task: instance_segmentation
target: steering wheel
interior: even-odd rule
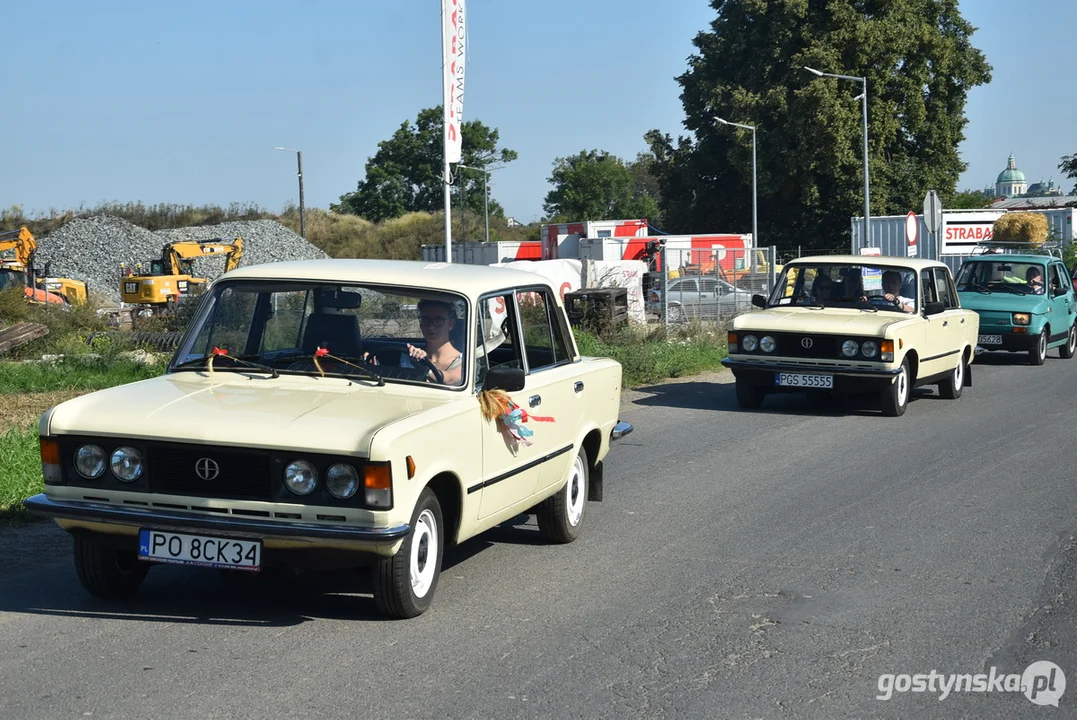
[[[440,384],[444,384],[444,375],[428,358],[424,358],[417,361],[418,364],[428,369],[434,376],[436,382]],[[413,357],[412,361],[416,361]]]
[[[882,294],[877,296],[873,296],[869,298],[869,302],[874,305],[878,305],[894,307],[900,307],[901,303],[899,299],[896,299],[892,301],[887,299]]]
[[[435,380],[440,384],[444,384],[444,375],[427,357],[421,360],[411,359],[412,362],[425,369],[434,375]],[[370,359],[374,359],[379,351],[386,350],[391,350],[399,353],[403,355],[407,353],[397,346],[389,345],[383,345],[371,349],[365,352],[369,353]],[[365,360],[364,363],[381,370],[387,367],[395,367],[372,363],[370,360]]]

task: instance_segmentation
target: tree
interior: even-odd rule
[[[377,153],[366,162],[366,178],[359,181],[356,191],[340,196],[340,205],[330,205],[333,211],[355,214],[374,222],[402,216],[408,212],[441,210],[444,206],[443,185],[443,118],[441,106],[420,111],[414,126],[406,120],[389,139],[379,143]],[[490,129],[477,120],[465,121],[461,127],[463,164],[474,166],[489,166],[513,161],[518,157],[515,151],[498,147],[499,133],[497,129]],[[454,187],[458,198],[462,187],[468,213],[483,214],[483,179],[481,173],[455,172]],[[489,199],[490,216],[503,216],[503,210],[497,202]],[[454,199],[454,207],[459,207],[460,199]]]
[[[1066,177],[1072,179],[1077,179],[1077,154],[1067,156],[1063,156],[1058,166],[1060,170],[1064,172]],[[1071,193],[1073,195],[1077,195],[1077,186],[1076,184]]]
[[[758,0],[710,0],[718,18],[695,38],[687,72],[679,77],[686,126],[696,137],[674,139],[656,130],[645,136],[657,162],[662,207],[670,232],[742,232],[751,226],[751,133],[715,123],[714,116],[758,127],[758,183],[760,236],[766,244],[833,247],[849,237],[851,215],[862,215],[862,137],[858,82],[811,76],[803,67],[852,76],[866,76],[868,85],[871,204],[872,214],[900,214],[919,207],[928,187],[949,196],[965,166],[957,152],[967,122],[964,112],[967,91],[990,80],[990,67],[969,39],[974,29],[959,14],[956,0],[803,0],[777,3]]]
[[[618,219],[625,218],[654,218],[658,209],[656,199],[648,194],[643,184],[647,174],[645,166],[634,168],[606,151],[586,150],[566,158],[557,158],[554,162],[554,169],[548,180],[554,187],[545,197],[544,211],[551,222]]]
[[[943,207],[949,209],[976,209],[989,207],[993,202],[996,199],[993,192],[970,190],[965,190],[960,192],[955,192],[948,197],[942,197],[942,203]]]

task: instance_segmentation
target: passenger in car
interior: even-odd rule
[[[816,302],[824,304],[832,300],[833,283],[830,277],[826,275],[820,274],[815,278],[812,288],[812,293]]]
[[[1041,269],[1036,266],[1030,266],[1026,272],[1026,282],[1029,286],[1033,294],[1044,294],[1045,290],[1044,280]]]

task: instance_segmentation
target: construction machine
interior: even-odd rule
[[[25,295],[31,302],[47,304],[83,304],[87,302],[87,287],[85,282],[68,278],[50,278],[47,263],[44,275],[34,268],[33,261],[37,246],[35,238],[25,226],[19,230],[0,232],[0,290],[10,287],[22,287]],[[2,253],[14,251],[14,256],[2,257]]]
[[[171,311],[182,300],[200,293],[208,282],[206,278],[194,276],[193,261],[207,256],[224,255],[226,273],[239,266],[243,250],[243,239],[237,236],[231,243],[226,243],[220,238],[204,241],[180,241],[167,244],[162,249],[161,258],[150,261],[149,273],[144,273],[141,263],[132,269],[121,264],[121,298],[123,303],[141,306],[153,312]]]

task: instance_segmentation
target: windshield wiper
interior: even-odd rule
[[[1007,290],[1005,291],[1010,292],[1024,296],[1028,294],[1028,293],[1009,285],[1003,284],[998,287]]]
[[[978,292],[982,294],[990,294],[991,292],[988,288],[982,285],[976,280],[970,279],[967,285],[971,287]]]
[[[225,358],[240,363],[240,365],[231,365],[219,367],[214,367],[214,370],[229,371],[242,371],[246,370],[266,372],[271,374],[271,379],[275,379],[280,376],[277,369],[267,365],[250,361],[245,359],[228,355],[217,355],[216,358]],[[182,362],[174,366],[172,370],[191,369],[208,369],[207,358],[203,357]],[[220,360],[215,360],[215,364]]]

